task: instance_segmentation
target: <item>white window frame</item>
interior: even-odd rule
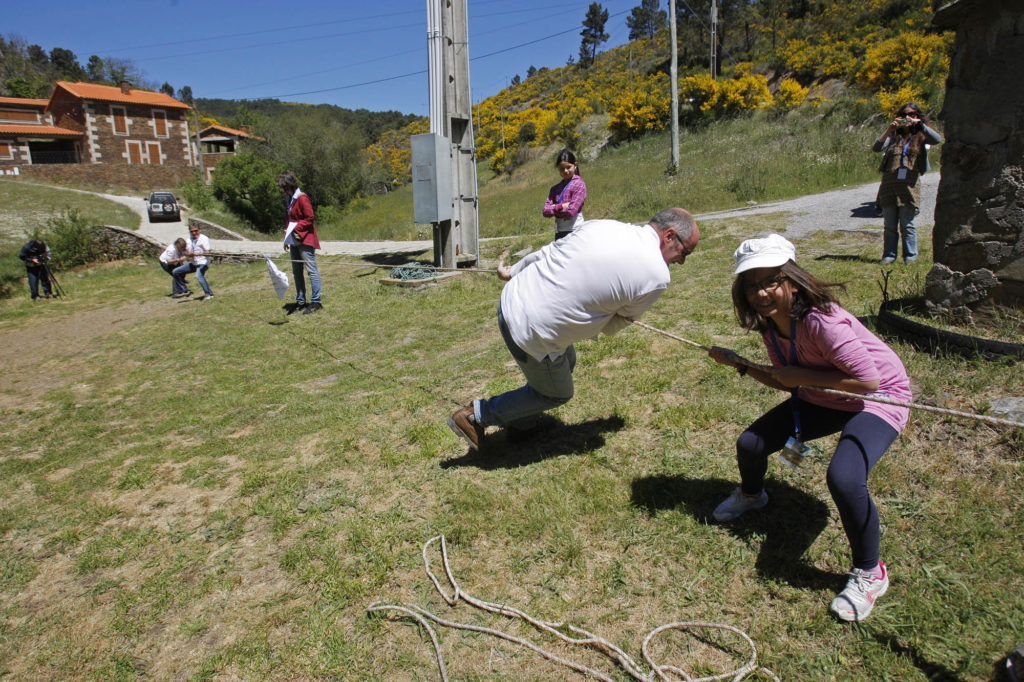
[[[170,122],[166,110],[158,109],[152,109],[151,116],[153,124],[154,136],[160,139],[166,139],[170,137]],[[159,134],[157,122],[157,116],[158,112],[162,116],[164,124],[165,131],[163,135]]]
[[[162,165],[162,146],[160,142],[151,140],[143,142],[146,155],[144,158],[148,163],[150,165]],[[155,163],[150,155],[151,147],[155,145],[157,149],[157,158]]]
[[[126,106],[110,104],[110,113],[112,130],[114,135],[125,137],[130,135],[130,125]],[[120,109],[123,113],[123,117],[125,128],[125,132],[118,132],[116,126],[117,116],[114,109]]]
[[[4,115],[7,113],[25,113],[25,110],[17,109],[0,109],[0,121],[11,124],[21,124],[34,125],[23,118],[8,117]],[[41,114],[37,111],[31,111],[27,112],[34,115],[36,119],[34,124],[39,125],[41,122]]]
[[[138,140],[126,140],[127,163],[133,166],[131,148],[133,145],[137,145],[139,149],[139,161],[138,165],[145,165],[146,159],[145,154],[147,150],[143,145],[143,142]]]

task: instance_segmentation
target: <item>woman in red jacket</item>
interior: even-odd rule
[[[320,247],[314,224],[314,213],[310,198],[299,189],[298,181],[289,171],[278,175],[278,184],[288,203],[287,213],[288,219],[284,242],[285,251],[290,251],[297,296],[295,305],[286,306],[289,315],[300,310],[305,314],[310,314],[322,309],[321,296],[321,282],[315,256],[315,250]],[[312,290],[312,295],[307,303],[304,271],[308,273]]]

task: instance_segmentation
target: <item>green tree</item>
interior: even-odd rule
[[[166,82],[160,87],[160,92],[161,92],[170,96],[173,97],[175,91],[172,85]]]
[[[193,95],[191,87],[186,85],[178,90],[177,99],[182,102],[191,105],[193,102]]]
[[[257,157],[250,153],[239,153],[219,163],[213,178],[213,195],[224,202],[230,210],[251,223],[259,231],[271,233],[283,228],[285,217],[285,206],[276,181],[278,174],[286,169],[283,165]]]
[[[527,80],[535,75],[536,75],[537,71],[536,67],[532,65],[528,68],[527,73]]]
[[[64,78],[72,80],[83,80],[86,74],[84,70],[78,62],[77,58],[73,52],[64,48],[56,47],[50,52],[50,62],[59,78]]]
[[[599,46],[611,37],[603,31],[609,18],[609,12],[596,2],[592,2],[589,7],[583,23],[583,30],[579,33],[582,37],[579,54],[580,58],[579,65],[584,68],[590,66],[593,62]]]
[[[97,55],[92,55],[89,59],[86,67],[88,74],[89,80],[95,82],[103,81],[105,73],[105,65],[103,60]]]
[[[286,168],[302,181],[302,190],[308,194],[314,206],[332,205],[343,208],[363,187],[363,165],[361,156],[367,142],[356,125],[347,126],[332,118],[327,109],[316,107],[292,108],[282,115],[265,121],[256,132],[268,142],[254,147],[253,153]]]
[[[667,12],[660,9],[660,0],[642,0],[641,5],[632,8],[631,15],[625,20],[630,30],[629,40],[635,40],[653,37],[659,29],[664,28],[667,24]]]

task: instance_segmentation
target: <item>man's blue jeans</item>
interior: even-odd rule
[[[568,402],[573,397],[574,389],[572,374],[576,363],[575,348],[570,345],[562,355],[555,359],[538,360],[530,356],[513,342],[499,307],[498,318],[499,329],[508,349],[522,371],[527,381],[525,386],[485,400],[474,401],[474,412],[478,423],[485,427],[495,425],[504,427],[529,428],[540,414]]]
[[[897,259],[900,236],[902,232],[902,247],[904,260],[915,260],[918,255],[916,228],[913,221],[920,210],[913,206],[884,206],[882,210],[884,223],[884,249],[883,258]]]
[[[188,263],[177,267],[172,271],[172,275],[175,279],[177,283],[183,290],[187,288],[185,282],[184,277],[186,274],[194,272],[197,280],[200,284],[204,292],[208,296],[214,296],[205,278],[205,272],[209,266],[208,264],[198,266],[192,263]]]
[[[304,275],[304,270],[308,273],[312,292],[310,303],[321,303],[321,282],[315,257],[315,247],[304,245],[291,245],[290,249],[292,268],[296,289],[296,305],[306,305],[306,289]]]
[[[172,294],[181,294],[188,290],[183,278],[181,282],[174,275],[175,266],[164,262],[160,260],[160,265],[166,272],[172,276]]]
[[[52,295],[50,281],[45,268],[42,265],[38,266],[26,266],[27,279],[32,300],[39,298],[39,285],[42,284],[44,295],[48,297]]]

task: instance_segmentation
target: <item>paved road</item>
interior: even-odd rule
[[[818,230],[862,230],[866,228],[883,229],[882,219],[875,216],[873,208],[878,182],[840,189],[781,202],[755,205],[738,209],[701,214],[696,217],[700,221],[716,220],[768,213],[786,212],[790,214],[785,236],[792,238],[803,238]],[[920,214],[915,221],[916,225],[933,225],[936,196],[940,175],[936,172],[921,175],[922,190]]]
[[[801,238],[819,230],[849,230],[882,229],[882,220],[874,214],[873,205],[878,183],[873,183],[845,188],[786,201],[754,205],[731,210],[699,214],[695,217],[702,222],[762,214],[783,212],[789,214],[785,236],[792,238]],[[415,241],[323,241],[321,250],[324,255],[343,255],[362,256],[381,253],[417,253],[433,248],[431,240]],[[139,232],[166,244],[179,237],[187,237],[187,211],[183,215],[183,223],[150,223],[146,211],[145,199],[137,197],[103,194],[101,196],[129,207],[141,216]],[[281,241],[269,241],[211,239],[211,246],[216,251],[230,253],[268,253],[274,255],[282,252]],[[922,210],[916,221],[918,225],[934,225],[934,208],[940,174],[934,172],[922,176]]]

